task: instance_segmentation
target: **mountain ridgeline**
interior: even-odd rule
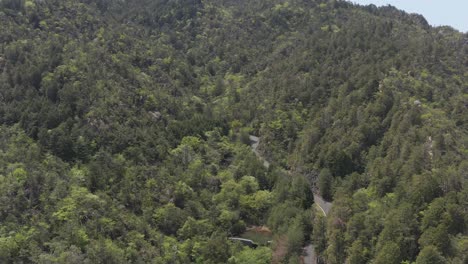
[[[442,263],[466,264],[468,259],[468,35],[447,26],[432,28],[422,16],[406,13],[393,7],[359,6],[346,1],[325,0],[0,0],[0,263],[301,263],[304,246],[312,244],[321,263],[427,264]],[[273,243],[260,244],[254,250],[228,238],[244,236],[246,230],[258,229],[271,234]],[[314,203],[314,193],[334,203],[326,217]],[[261,137],[256,153],[252,152],[249,134]],[[262,166],[265,159],[271,166]]]

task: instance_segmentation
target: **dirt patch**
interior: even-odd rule
[[[271,234],[272,232],[268,227],[264,226],[251,226],[253,227],[249,227],[248,226],[247,231],[254,231],[260,233],[266,233]]]
[[[287,236],[284,235],[276,238],[275,237],[274,244],[274,249],[273,253],[272,264],[278,264],[282,262],[282,261],[285,257],[288,251],[287,249],[288,245],[288,241]]]

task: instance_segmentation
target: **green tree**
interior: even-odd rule
[[[422,247],[431,246],[431,245],[436,247],[440,252],[449,252],[450,248],[450,240],[448,232],[448,227],[443,224],[441,224],[436,227],[431,227],[425,230],[422,234],[418,242]]]
[[[315,250],[319,253],[320,253],[324,252],[327,246],[326,231],[326,220],[324,217],[320,216],[315,216],[313,225],[312,234],[312,240],[315,247]]]
[[[272,257],[272,251],[270,248],[266,247],[260,247],[256,249],[252,249],[247,247],[244,247],[241,251],[237,253],[233,256],[229,258],[228,263],[231,264],[266,264],[271,263]]]
[[[290,254],[297,253],[295,254],[300,254],[302,250],[302,247],[304,243],[304,227],[302,221],[297,216],[290,224],[286,234],[287,235],[288,249],[288,253]]]
[[[415,264],[441,264],[446,263],[446,259],[444,259],[442,255],[441,255],[436,247],[432,246],[425,246],[421,251],[417,257]]]
[[[185,223],[186,219],[186,213],[172,203],[169,203],[162,207],[157,209],[153,216],[155,222],[162,232],[172,235],[176,233],[179,229]]]
[[[322,169],[320,172],[318,182],[318,186],[321,194],[323,198],[327,200],[331,200],[332,196],[332,183],[333,177],[329,169]]]
[[[354,241],[349,249],[348,254],[347,262],[351,264],[355,264],[364,263],[368,262],[368,257],[369,251],[368,249],[364,247],[363,243],[359,239]]]
[[[396,243],[392,242],[387,242],[377,254],[375,258],[372,263],[379,264],[394,264],[401,263],[400,250],[399,246]]]

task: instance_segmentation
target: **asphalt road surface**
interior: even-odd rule
[[[317,257],[315,253],[314,246],[310,244],[305,247],[304,246],[303,261],[304,264],[317,264]],[[264,167],[269,168],[270,164],[260,153],[258,150],[258,147],[260,142],[260,138],[249,134],[249,138],[251,142],[251,146],[252,150],[256,155],[263,163]],[[325,216],[327,216],[333,204],[325,201],[320,195],[314,194],[314,201],[319,207]]]

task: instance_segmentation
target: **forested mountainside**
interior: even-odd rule
[[[359,6],[340,0],[29,0],[0,0],[0,263],[301,263],[302,248],[311,242],[322,263],[467,263],[468,254],[468,36],[449,27],[431,27],[421,15],[407,14],[393,7]],[[272,231],[273,241],[253,249],[228,239],[242,235],[247,228],[264,225]],[[266,169],[250,148],[249,134],[261,137],[259,151],[272,165]],[[334,204],[326,217],[313,205],[313,191]]]

